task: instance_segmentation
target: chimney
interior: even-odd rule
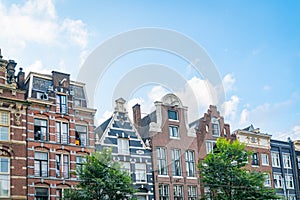
[[[133,115],[134,123],[136,126],[141,126],[141,111],[140,106],[141,105],[137,104],[132,107],[133,111]]]
[[[19,68],[20,71],[18,72],[17,77],[17,85],[19,89],[25,89],[25,73],[21,70],[23,70],[23,68]]]

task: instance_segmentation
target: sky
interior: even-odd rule
[[[156,1],[110,1],[48,0],[40,1],[34,0],[24,1],[0,0],[0,48],[5,59],[13,59],[18,63],[17,67],[23,67],[26,74],[32,71],[47,73],[56,70],[71,74],[71,79],[76,80],[90,55],[110,39],[129,31],[151,27],[164,30],[169,30],[185,36],[196,42],[206,53],[212,62],[220,77],[225,93],[225,100],[218,103],[218,108],[231,127],[231,131],[244,128],[252,124],[263,132],[271,134],[276,139],[285,140],[289,137],[300,140],[300,1],[267,1],[251,0],[237,1],[233,0],[223,1]],[[189,108],[189,122],[201,117],[211,104],[216,104],[212,90],[211,80],[196,70],[191,63],[179,56],[159,49],[143,49],[125,54],[112,61],[103,74],[96,79],[95,91],[88,91],[91,105],[97,109],[96,121],[97,125],[110,116],[114,108],[114,91],[128,86],[120,80],[148,78],[150,81],[145,84],[136,85],[127,97],[129,115],[133,105],[137,103],[141,104],[143,114],[151,112],[154,108],[153,102],[161,99],[166,93],[173,92],[181,98],[183,104]],[[147,72],[145,65],[167,69],[163,76],[167,82],[151,80],[152,77],[158,77],[162,70]],[[185,49],[184,45],[174,40],[174,45],[181,45]],[[84,72],[93,75],[94,69]],[[139,38],[125,42],[135,43]],[[96,56],[103,60],[106,54]],[[107,49],[107,52],[115,52],[116,49]],[[139,70],[143,70],[136,76],[132,75]],[[176,81],[178,75],[184,82]],[[116,48],[124,48],[123,43]],[[181,83],[181,88],[174,87]]]

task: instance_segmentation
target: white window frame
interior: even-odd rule
[[[10,113],[6,111],[0,110],[0,140],[3,141],[9,141],[10,139]],[[4,139],[3,134],[7,135],[6,136]],[[5,129],[6,131],[6,132],[4,131]],[[7,136],[7,140],[6,138]]]
[[[211,152],[213,152],[213,148],[216,143],[216,141],[211,140],[207,140],[206,143],[206,152],[207,154]]]
[[[188,186],[188,200],[197,200],[197,186],[195,185],[192,185]]]
[[[172,175],[175,176],[179,176],[181,177],[182,176],[182,172],[181,155],[181,150],[179,149],[173,149],[171,150],[172,166]]]
[[[43,152],[37,151],[35,152],[34,153],[34,175],[37,177],[48,177],[49,175],[49,156],[48,152]],[[36,155],[40,153],[41,154],[47,155],[47,159],[43,160],[43,159],[36,158]],[[45,172],[43,169],[43,164],[47,164],[46,165],[47,168]],[[37,176],[37,171],[39,172]],[[37,163],[39,166],[37,167]],[[36,170],[36,166],[37,168]]]
[[[129,162],[122,162],[124,161],[120,162],[121,167],[121,171],[129,173],[131,173],[131,163]]]
[[[35,118],[34,121],[34,140],[39,141],[48,141],[48,121],[47,119],[39,118]],[[36,123],[39,121],[45,122],[45,125]],[[36,127],[39,127],[40,129],[39,131],[35,131]],[[40,137],[40,139],[36,138],[39,137]],[[45,129],[44,130],[44,131],[41,130]]]
[[[173,186],[174,192],[174,200],[183,200],[184,198],[184,196],[183,185],[175,185]]]
[[[175,110],[168,110],[168,119],[171,121],[178,121],[178,112]],[[172,112],[176,113],[175,116],[176,116],[175,119],[170,118],[170,117],[169,113]]]
[[[297,156],[297,163],[298,167],[297,165],[298,169],[300,169],[300,156]]]
[[[0,157],[0,187],[0,198],[6,198],[10,196],[10,165],[10,158],[6,157]],[[6,167],[7,171],[1,168],[2,164],[1,163],[3,162],[7,162],[7,166]],[[8,187],[6,188],[5,188],[7,191],[7,195],[4,195],[2,191],[4,188],[4,187]]]
[[[165,184],[160,184],[159,187],[159,200],[169,200],[170,198],[170,194],[169,185]]]
[[[266,154],[262,153],[261,155],[262,165],[265,166],[269,166],[269,158],[268,154]]]
[[[40,196],[43,197],[47,197],[49,200],[50,195],[50,191],[48,187],[35,187],[34,195],[34,199],[36,199],[37,194],[36,196],[36,189],[43,188],[43,189],[47,189],[47,196]]]
[[[281,167],[280,163],[280,159],[279,152],[271,152],[272,163],[272,167],[275,167],[280,168]]]
[[[174,125],[169,125],[169,132],[170,138],[179,138],[179,127]]]
[[[62,144],[69,144],[69,124],[66,122],[60,121],[56,121],[56,142]],[[66,132],[63,132],[63,127],[66,126]]]
[[[144,183],[147,182],[146,164],[147,163],[135,163],[135,168],[136,182],[140,182]]]
[[[273,175],[274,183],[274,187],[277,188],[283,188],[283,178],[281,174],[275,173]]]
[[[291,157],[289,153],[283,153],[282,155],[284,168],[287,169],[291,169],[292,168],[291,165]]]
[[[157,147],[156,150],[156,155],[157,165],[158,175],[166,175],[168,174],[167,159],[167,155],[166,148],[161,147]]]
[[[76,124],[75,127],[76,136],[77,136],[79,137],[74,139],[79,140],[79,144],[77,145],[84,146],[88,146],[88,126],[84,125]]]
[[[118,138],[117,140],[118,150],[118,154],[127,155],[131,154],[130,153],[129,146],[129,140],[127,139],[122,138]]]
[[[56,154],[55,159],[55,161],[56,177],[61,178],[67,179],[70,178],[70,155],[68,154]],[[67,160],[64,159],[67,158]]]
[[[68,103],[67,96],[65,95],[57,94],[56,97],[56,111],[57,113],[66,114],[68,113]]]
[[[211,119],[212,134],[212,136],[216,137],[220,137],[220,124],[218,119],[214,117]]]
[[[286,176],[285,174],[286,188],[289,189],[294,189],[294,185],[293,176],[292,174],[287,174]]]
[[[187,177],[195,177],[195,152],[191,150],[187,150],[185,153],[186,169]]]
[[[265,187],[271,187],[271,178],[270,173],[265,173],[264,176],[265,179],[264,184]]]

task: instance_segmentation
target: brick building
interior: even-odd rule
[[[0,199],[26,199],[26,122],[26,117],[27,103],[25,102],[24,79],[24,74],[21,70],[15,77],[15,71],[16,63],[12,60],[4,60],[1,54],[1,48],[0,51]]]
[[[196,169],[198,156],[196,135],[194,129],[189,128],[187,116],[187,107],[183,106],[181,100],[173,94],[167,94],[162,99],[162,101],[155,101],[156,110],[143,118],[141,118],[141,108],[138,104],[133,107],[134,122],[141,134],[143,139],[148,143],[151,144],[153,164],[155,189],[155,199],[176,199],[180,200],[185,199],[193,200],[197,199],[199,193],[198,180],[198,174]]]
[[[61,198],[64,189],[72,187],[78,183],[78,179],[74,173],[77,166],[80,166],[86,155],[94,151],[94,119],[95,109],[88,108],[87,97],[85,91],[85,84],[70,80],[70,75],[54,71],[49,75],[36,73],[32,72],[27,76],[25,84],[26,91],[26,98],[30,105],[27,112],[27,186],[27,191],[28,199],[48,199],[52,200]]]
[[[116,100],[115,110],[112,116],[109,118],[98,127],[97,127],[95,131],[96,137],[96,150],[100,151],[104,148],[112,148],[112,153],[114,160],[118,161],[121,165],[123,170],[128,172],[131,174],[133,186],[137,191],[135,195],[138,200],[154,200],[153,180],[152,159],[150,148],[144,142],[138,132],[129,118],[128,113],[125,108],[125,100],[121,98]]]
[[[272,168],[271,160],[271,156],[270,152],[271,148],[270,139],[271,141],[271,135],[266,133],[261,133],[259,129],[260,128],[254,128],[252,124],[248,127],[243,129],[239,129],[235,131],[234,132],[238,141],[245,144],[246,145],[245,149],[253,152],[252,157],[249,161],[249,163],[246,167],[246,169],[250,171],[253,170],[265,173],[265,177],[266,179],[264,185],[267,187],[273,187]]]

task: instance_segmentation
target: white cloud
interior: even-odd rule
[[[36,60],[36,61],[27,67],[26,66],[26,70],[29,74],[29,72],[36,72],[44,74],[50,74],[52,70],[48,69],[44,67],[42,61],[40,60]]]
[[[226,74],[223,79],[223,85],[225,92],[227,92],[233,90],[234,90],[234,85],[236,81],[236,80],[232,74]]]
[[[238,111],[238,105],[240,101],[239,97],[235,95],[234,95],[232,96],[231,96],[230,100],[227,101],[223,103],[222,107],[224,111],[224,118],[229,121],[234,121],[236,117],[236,115]]]
[[[105,111],[101,117],[101,118],[95,120],[96,125],[95,123],[96,126],[102,125],[101,124],[112,116],[113,112],[111,111]]]
[[[70,38],[70,41],[75,44],[83,48],[85,48],[87,44],[88,33],[86,27],[86,26],[81,20],[77,20],[65,19],[62,24],[62,26],[61,30],[66,32],[68,34],[68,38]]]
[[[160,101],[163,96],[169,92],[164,88],[161,86],[154,86],[150,92],[149,92],[148,96],[150,101],[154,102],[156,101]]]

